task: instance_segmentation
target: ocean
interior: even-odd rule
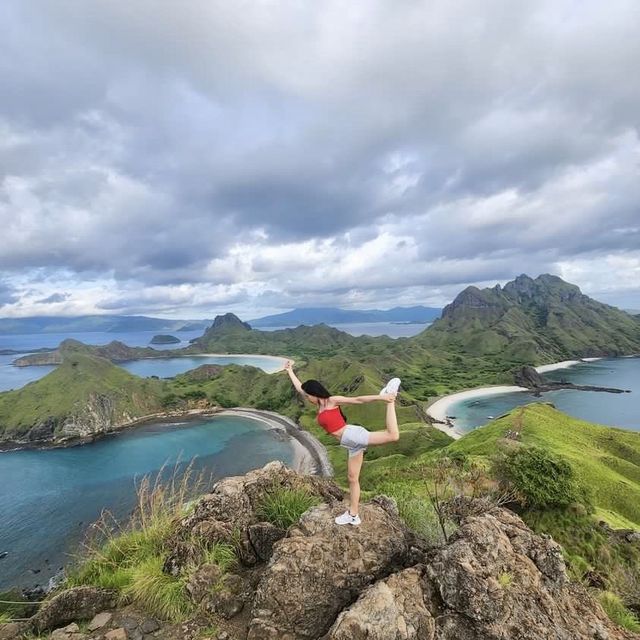
[[[519,392],[495,395],[462,401],[451,405],[446,413],[455,417],[455,423],[461,431],[469,431],[484,424],[516,407],[533,402],[551,402],[560,410],[570,415],[595,423],[640,431],[640,358],[609,358],[586,363],[581,363],[565,369],[559,369],[543,374],[546,378],[559,381],[563,380],[578,384],[618,388],[632,391],[623,394],[570,390],[561,390],[544,393],[538,398],[527,392]]]
[[[175,471],[178,477],[192,460],[194,474],[203,473],[211,481],[225,476],[242,474],[276,459],[292,465],[294,454],[289,439],[258,421],[238,416],[226,415],[171,423],[148,424],[108,436],[93,443],[75,447],[45,450],[21,450],[0,453],[0,554],[6,551],[8,555],[0,560],[0,590],[13,586],[28,587],[47,584],[49,579],[72,560],[88,528],[100,515],[104,508],[118,519],[126,519],[133,509],[136,501],[136,485],[146,473],[155,476],[164,468],[165,477]]]

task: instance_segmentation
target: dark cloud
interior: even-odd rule
[[[36,300],[36,304],[44,304],[62,302],[70,298],[70,293],[64,293],[56,292],[47,297],[42,299]]]
[[[521,272],[566,271],[611,298],[636,296],[620,274],[636,270],[639,235],[640,83],[632,82],[640,55],[640,13],[630,0],[602,3],[547,0],[525,5],[502,0],[419,3],[395,1],[257,4],[251,7],[215,0],[191,0],[180,7],[144,0],[138,2],[62,0],[37,5],[11,0],[0,7],[0,178],[0,221],[3,231],[0,266],[12,280],[27,274],[32,283],[54,278],[41,300],[56,296],[55,274],[63,272],[111,283],[115,297],[95,303],[104,309],[158,309],[172,305],[170,289],[182,304],[207,307],[192,291],[205,290],[211,305],[265,300],[266,291],[280,291],[271,299],[276,306],[319,303],[332,295],[347,306],[381,297],[444,296],[465,283],[508,279]],[[610,286],[585,266],[615,264]],[[137,301],[128,288],[158,287],[157,298]]]

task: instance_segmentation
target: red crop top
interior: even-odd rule
[[[318,413],[317,418],[318,423],[324,428],[327,433],[332,433],[342,428],[347,424],[340,411],[340,407],[336,407],[324,410]]]

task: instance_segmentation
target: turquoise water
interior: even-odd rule
[[[135,505],[135,484],[144,474],[157,474],[165,464],[172,473],[177,462],[179,472],[194,458],[194,472],[203,472],[212,479],[243,473],[277,459],[289,464],[293,462],[293,451],[288,438],[257,421],[238,416],[220,416],[179,423],[152,424],[138,427],[84,446],[49,450],[26,450],[0,453],[0,553],[7,551],[9,555],[0,561],[0,589],[14,585],[23,586],[46,585],[49,578],[71,559],[70,554],[75,553],[88,525],[97,519],[104,508],[119,518],[127,517]]]
[[[616,394],[570,390],[562,390],[544,393],[538,398],[527,392],[521,392],[489,396],[463,401],[452,405],[448,410],[448,414],[456,417],[455,423],[461,430],[466,431],[487,423],[492,417],[497,417],[509,411],[515,407],[534,402],[544,401],[553,403],[558,409],[568,414],[591,422],[640,431],[640,358],[615,358],[580,364],[564,369],[560,369],[544,374],[546,378],[559,381],[564,380],[571,383],[626,389],[632,393]]]
[[[196,356],[169,358],[147,358],[119,363],[117,364],[123,368],[139,376],[146,377],[154,375],[160,377],[172,377],[178,374],[205,364],[217,364],[226,365],[231,364],[248,365],[260,368],[269,373],[282,369],[283,359],[275,357],[237,356]],[[29,382],[40,379],[55,368],[54,366],[40,366],[18,367],[11,365],[12,361],[20,356],[14,355],[0,355],[0,391],[20,388]]]

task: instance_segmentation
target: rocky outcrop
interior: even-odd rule
[[[448,514],[457,527],[446,546],[432,547],[405,527],[393,500],[381,495],[361,504],[361,526],[337,526],[333,518],[343,510],[342,493],[329,479],[298,475],[277,461],[244,476],[223,479],[197,504],[193,513],[182,520],[175,538],[166,546],[184,551],[184,555],[171,553],[165,569],[186,576],[185,589],[199,612],[187,623],[156,623],[116,609],[112,591],[85,587],[64,591],[48,601],[26,625],[0,625],[0,639],[13,638],[19,633],[57,629],[61,640],[75,640],[74,632],[58,627],[102,613],[89,624],[90,638],[142,637],[151,628],[156,639],[190,639],[205,634],[214,617],[218,638],[244,640],[631,640],[640,636],[616,626],[584,587],[569,580],[560,546],[547,536],[536,536],[516,514],[485,501],[459,499],[449,502]],[[307,488],[322,499],[286,531],[260,520],[260,500],[275,487]],[[208,561],[198,565],[187,542],[201,536],[201,542],[229,541],[232,532],[239,532],[240,563],[229,572]]]
[[[366,523],[360,528],[334,525],[335,509],[328,505],[322,505],[311,509],[304,514],[297,526],[291,529],[286,537],[275,544],[272,558],[257,589],[253,605],[253,616],[247,636],[249,640],[272,639],[289,640],[318,638],[325,633],[341,610],[356,598],[364,588],[403,565],[409,557],[408,531],[399,518],[395,503],[381,496],[363,506],[362,517]]]
[[[46,602],[29,622],[30,628],[38,633],[58,627],[79,620],[92,618],[101,611],[115,606],[117,601],[116,592],[109,590],[91,587],[77,587],[63,591]]]
[[[354,604],[339,615],[327,636],[327,640],[405,640],[409,638],[433,638],[435,633],[435,620],[425,603],[431,601],[431,594],[428,589],[429,585],[424,578],[424,566],[409,568],[394,574],[387,578],[379,581],[365,590]]]
[[[193,559],[198,547],[194,542],[200,540],[209,544],[230,539],[233,531],[238,532],[239,558],[244,565],[251,566],[268,559],[269,550],[275,540],[284,535],[284,531],[278,530],[267,523],[259,515],[261,502],[266,495],[275,489],[305,489],[329,504],[334,504],[343,498],[343,492],[332,480],[322,477],[298,474],[277,460],[260,469],[241,476],[228,477],[215,484],[211,493],[204,496],[198,503],[193,513],[181,521],[169,547],[173,549],[165,561],[165,571],[176,576],[185,564]]]

